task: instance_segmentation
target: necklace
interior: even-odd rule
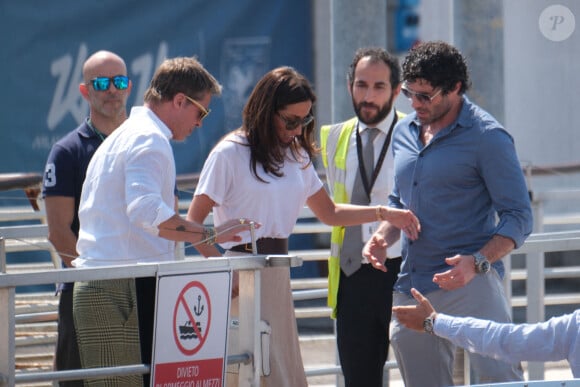
[[[91,129],[101,140],[102,143],[105,139],[105,136],[99,131],[96,128],[89,117],[88,119],[87,117],[87,124]]]

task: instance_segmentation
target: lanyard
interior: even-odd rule
[[[356,139],[357,155],[359,167],[359,172],[361,175],[363,185],[368,197],[370,203],[371,193],[372,189],[375,183],[383,163],[387,150],[389,146],[394,126],[396,123],[398,118],[395,110],[394,112],[394,117],[391,125],[389,129],[384,143],[381,150],[379,158],[371,176],[371,180],[370,185],[367,178],[367,174],[363,160],[362,151],[362,143],[358,124],[357,122],[356,135]]]

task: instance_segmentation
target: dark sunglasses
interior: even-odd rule
[[[285,117],[278,112],[276,112],[276,113],[284,123],[285,125],[285,129],[289,131],[293,131],[294,130],[299,126],[303,128],[309,125],[314,119],[313,115],[311,114],[308,115],[302,119],[290,119],[286,117]]]
[[[418,93],[408,89],[406,85],[404,83],[401,87],[401,91],[405,97],[409,99],[411,101],[414,96],[418,101],[423,104],[427,103],[431,103],[433,99],[439,95],[442,91],[442,89],[440,89],[435,93],[431,96],[427,94],[422,93]]]
[[[91,80],[90,81],[95,91],[105,91],[109,89],[112,82],[116,89],[120,90],[124,90],[128,88],[129,82],[128,76],[118,75],[113,77],[98,77]]]

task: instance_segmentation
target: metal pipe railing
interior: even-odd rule
[[[241,276],[259,277],[260,270],[266,267],[275,266],[297,267],[303,263],[297,256],[281,256],[254,255],[248,256],[206,259],[189,259],[184,261],[126,266],[115,266],[94,268],[64,269],[23,273],[0,273],[0,308],[3,312],[0,316],[0,342],[6,343],[6,349],[0,352],[0,385],[12,386],[17,383],[76,379],[94,376],[125,375],[131,373],[145,373],[149,371],[149,365],[139,364],[121,367],[111,367],[87,370],[22,373],[15,374],[15,288],[21,286],[95,280],[102,280],[128,278],[155,277],[158,272],[189,273],[205,273],[209,272],[239,270]],[[259,369],[261,362],[260,332],[256,331],[260,317],[259,309],[260,291],[259,280],[251,283],[245,282],[244,286],[240,286],[240,304],[245,300],[259,300],[244,304],[244,310],[240,317],[240,338],[249,338],[249,344],[241,340],[240,349],[244,352],[228,357],[228,363],[240,361],[240,376],[245,375],[245,379],[240,378],[240,386],[259,386]],[[0,258],[5,262],[4,240],[0,237]]]

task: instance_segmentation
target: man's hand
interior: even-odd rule
[[[411,293],[418,302],[418,304],[413,306],[396,306],[391,309],[399,322],[406,327],[413,330],[424,332],[424,328],[423,323],[426,318],[436,312],[435,310],[427,298],[422,295],[419,291],[412,287]]]
[[[452,268],[444,272],[435,274],[433,278],[433,282],[439,285],[440,288],[447,290],[454,290],[462,287],[469,283],[476,275],[475,269],[474,258],[472,255],[458,255],[444,259]]]
[[[366,243],[364,247],[362,252],[364,257],[367,258],[374,268],[384,272],[388,271],[384,263],[387,258],[387,243],[383,237],[375,233]]]

